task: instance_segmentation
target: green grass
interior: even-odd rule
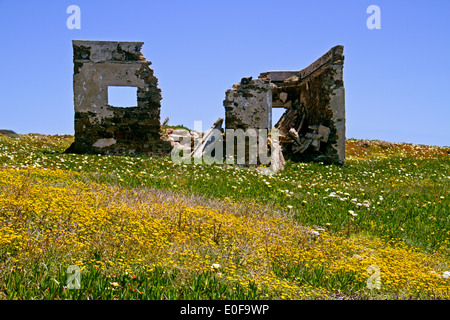
[[[70,273],[58,265],[50,266],[41,263],[33,266],[32,270],[24,271],[17,271],[8,275],[3,281],[5,289],[2,293],[4,298],[10,300],[14,299],[37,300],[49,299],[53,300],[57,299],[122,300],[199,300],[236,299],[241,300],[254,299],[268,292],[260,289],[250,283],[248,287],[243,287],[239,283],[230,285],[225,281],[219,280],[213,272],[194,273],[188,279],[175,270],[169,270],[157,267],[153,271],[135,270],[132,277],[129,273],[115,274],[110,269],[108,273],[93,267],[80,273],[80,288],[67,288]]]
[[[72,140],[70,136],[53,137],[30,135],[19,139],[2,138],[0,165],[20,167],[36,166],[86,172],[94,181],[131,187],[157,188],[221,199],[232,199],[239,202],[256,201],[292,212],[301,224],[325,227],[334,232],[348,232],[350,227],[352,233],[367,233],[382,237],[400,238],[413,245],[428,251],[440,250],[448,253],[450,237],[450,205],[449,198],[450,162],[448,154],[435,155],[432,150],[418,158],[412,154],[401,156],[402,145],[396,145],[398,153],[386,158],[369,158],[362,160],[348,160],[345,167],[316,163],[287,163],[286,169],[272,176],[263,176],[252,170],[224,165],[175,165],[167,158],[123,157],[110,156],[61,154]],[[349,226],[349,209],[358,214]],[[355,205],[365,200],[370,202],[369,208]],[[327,197],[335,191],[340,198]]]
[[[442,148],[401,144],[388,145],[376,142],[353,140],[347,142],[348,158],[345,166],[325,165],[318,163],[287,163],[285,170],[271,176],[260,175],[253,169],[224,165],[176,165],[168,158],[127,157],[62,154],[72,141],[72,136],[48,136],[29,134],[16,139],[0,136],[0,167],[9,168],[39,167],[84,172],[83,178],[104,184],[119,185],[128,188],[155,188],[220,200],[229,199],[237,203],[251,204],[256,202],[287,213],[302,225],[324,228],[331,232],[349,237],[356,236],[398,239],[429,254],[439,253],[450,258],[450,204],[449,200],[450,172],[450,148]],[[101,272],[94,269],[85,270],[83,274],[83,288],[79,290],[64,290],[57,284],[67,282],[67,272],[56,265],[52,268],[37,263],[33,272],[16,272],[4,277],[5,287],[16,289],[3,291],[7,299],[95,299],[99,297],[107,299],[234,299],[275,298],[274,294],[251,285],[243,287],[238,284],[231,286],[211,273],[200,273],[186,279],[175,270],[156,269],[152,271],[136,270],[134,279],[126,279],[127,275]],[[299,283],[333,289],[337,287],[351,295],[355,294],[365,286],[364,282],[356,282],[351,272],[334,274],[330,279],[320,268],[310,269],[302,265],[288,266],[274,265],[274,273],[281,278],[298,279]]]

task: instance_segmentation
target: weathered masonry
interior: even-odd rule
[[[146,61],[141,52],[142,42],[91,41],[72,40],[74,69],[73,81],[75,116],[75,142],[65,151],[72,153],[89,153],[123,155],[162,155],[170,153],[171,147],[170,142],[161,140],[160,127],[160,108],[161,92],[157,85],[159,80],[153,75],[153,71],[149,66],[152,62]],[[108,90],[109,86],[127,86],[136,88],[136,105],[124,107],[112,106],[108,104]]]
[[[225,110],[225,129],[245,129],[249,128],[258,129],[272,128],[272,108],[283,108],[287,110],[275,125],[279,132],[284,157],[295,161],[317,161],[345,165],[345,99],[343,77],[343,64],[344,60],[343,47],[339,45],[334,47],[316,61],[306,68],[298,71],[270,71],[261,73],[257,79],[243,78],[239,84],[235,84],[232,89],[227,90],[224,102]]]

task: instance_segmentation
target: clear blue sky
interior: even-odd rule
[[[0,129],[12,129],[19,133],[74,134],[74,116],[72,82],[73,68],[71,39],[145,41],[142,52],[151,62],[163,94],[161,118],[170,117],[170,124],[183,124],[192,129],[195,120],[203,120],[205,130],[219,117],[224,117],[223,102],[226,90],[245,76],[257,77],[260,72],[271,70],[298,70],[304,68],[335,45],[342,44],[345,48],[344,80],[346,91],[347,137],[450,146],[450,0],[414,1],[351,0],[267,1],[246,0],[212,1],[46,1],[0,1],[0,33],[1,37],[0,64]],[[73,3],[81,8],[81,30],[70,30],[66,27],[67,7]],[[381,8],[381,30],[370,30],[366,27],[367,7],[373,3]]]

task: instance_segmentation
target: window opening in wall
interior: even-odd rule
[[[137,107],[137,87],[119,86],[108,86],[107,91],[108,89],[108,105],[116,107]]]

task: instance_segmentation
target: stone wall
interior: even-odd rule
[[[243,78],[239,84],[235,84],[232,89],[227,90],[224,102],[225,110],[225,125],[226,133],[223,141],[226,148],[227,153],[231,154],[229,149],[231,149],[236,158],[237,163],[255,165],[261,162],[258,156],[258,145],[263,144],[267,145],[267,140],[259,141],[257,134],[258,129],[270,130],[272,126],[272,90],[274,86],[268,79],[255,79],[250,78]],[[246,134],[244,143],[239,143],[238,138],[242,134]],[[247,129],[255,129],[253,132]]]
[[[90,41],[73,40],[73,51],[74,73],[73,80],[75,115],[75,141],[65,152],[125,155],[164,155],[170,153],[171,147],[170,143],[161,139],[160,128],[160,108],[161,92],[157,85],[158,81],[150,67],[151,63],[144,58],[141,52],[142,42]],[[108,86],[128,86],[137,88],[136,105],[127,107],[112,106],[108,104]]]
[[[258,129],[270,129],[272,122],[271,116],[272,94],[272,88],[274,87],[269,80],[259,79],[254,79],[250,78],[243,78],[239,84],[235,84],[232,89],[227,90],[224,102],[225,110],[225,129],[241,129],[245,130],[249,128]]]
[[[263,79],[269,79],[277,86],[273,91],[274,106],[282,104],[286,111],[276,126],[285,137],[283,147],[286,158],[296,161],[319,161],[327,163],[345,164],[345,94],[343,78],[343,65],[344,61],[343,46],[335,46],[305,69],[298,71],[272,71],[261,73],[259,77]],[[298,143],[291,127],[295,130],[298,136]]]
[[[270,120],[266,126],[266,119],[270,119],[272,108],[285,108],[285,112],[275,126],[280,132],[280,141],[285,158],[295,161],[317,161],[345,165],[345,97],[343,77],[343,46],[335,46],[320,58],[303,70],[293,71],[270,71],[261,73],[258,79],[249,81],[244,78],[245,84],[241,82],[226,92],[226,98],[224,102],[226,119],[226,128],[271,128]],[[259,98],[265,95],[272,95],[264,99]],[[263,123],[254,120],[264,119]],[[255,84],[258,89],[255,92]]]

